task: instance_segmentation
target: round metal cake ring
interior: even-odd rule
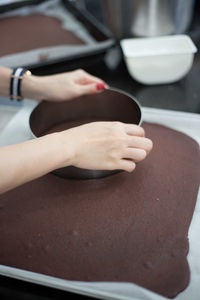
[[[110,88],[101,93],[93,95],[87,95],[65,102],[50,102],[44,101],[39,104],[32,112],[29,120],[30,128],[34,137],[39,137],[45,134],[50,129],[65,122],[72,122],[78,120],[89,120],[88,119],[106,121],[119,121],[121,122],[140,125],[142,121],[142,113],[140,105],[135,98],[127,93],[117,89]],[[71,166],[66,167],[54,170],[53,173],[64,178],[83,179],[95,179],[105,177],[121,171],[119,170],[91,170],[83,169]]]

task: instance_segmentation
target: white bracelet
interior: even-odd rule
[[[21,81],[25,73],[29,75],[31,75],[31,73],[30,71],[23,68],[15,68],[12,73],[10,83],[10,99],[13,100],[17,100],[19,101],[23,99],[22,95],[21,94]]]

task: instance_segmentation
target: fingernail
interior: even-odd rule
[[[107,89],[106,88],[106,84],[102,83],[98,83],[100,84],[96,84],[96,89],[100,91],[101,90]]]

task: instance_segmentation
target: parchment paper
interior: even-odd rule
[[[85,282],[69,281],[21,270],[0,265],[0,274],[24,280],[58,288],[64,290],[73,291],[84,294],[103,299],[120,299],[129,300],[133,299],[148,300],[158,300],[167,299],[146,289],[140,287],[134,284],[129,283],[97,282]],[[199,192],[197,203],[189,230],[189,251],[188,258],[191,274],[191,278],[189,286],[184,291],[174,298],[176,300],[184,300],[188,299],[193,300],[199,300],[200,290],[200,241],[199,237],[200,231],[200,194]],[[199,130],[200,126],[200,115],[196,114],[149,108],[144,107],[142,108],[143,116],[143,120],[154,123],[162,124],[187,134],[194,138],[200,144],[200,134]],[[5,145],[17,143],[31,138],[31,135],[28,123],[30,113],[35,106],[37,102],[25,100],[24,102],[24,106],[13,118],[6,127],[0,134],[0,145]]]

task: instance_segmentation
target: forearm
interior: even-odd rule
[[[0,147],[0,194],[5,192],[22,184],[32,180],[41,176],[59,167],[63,166],[63,164],[68,165],[70,164],[70,153],[69,156],[66,150],[64,156],[61,143],[60,144],[59,134],[51,134],[46,136],[36,139],[24,142],[19,144],[8,146]]]
[[[0,96],[4,96],[8,97],[9,96],[10,80],[12,72],[12,69],[7,68],[3,67],[0,67]]]
[[[77,70],[70,72],[65,72],[65,73],[47,76],[40,76],[30,75],[25,72],[23,75],[20,87],[20,94],[23,98],[36,99],[34,100],[62,101],[71,100],[71,99],[87,94],[93,94],[98,93],[108,87],[102,80],[89,74],[82,70]],[[0,96],[4,96],[9,97],[10,93],[10,84],[12,72],[12,69],[0,67]]]

